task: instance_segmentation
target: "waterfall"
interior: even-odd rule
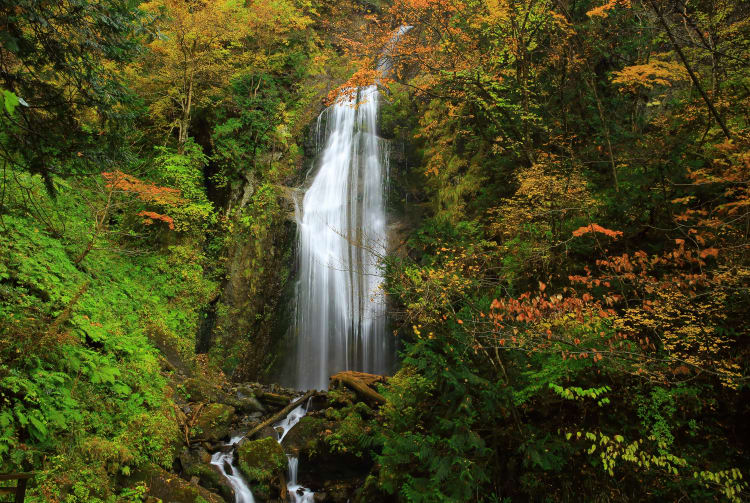
[[[299,389],[327,389],[329,375],[342,370],[357,370],[378,373],[388,373],[395,358],[394,342],[386,334],[386,311],[383,293],[380,289],[383,277],[377,261],[385,255],[386,243],[385,187],[388,174],[387,143],[376,135],[379,91],[375,85],[359,90],[357,99],[334,104],[320,115],[316,137],[325,138],[317,170],[297,212],[298,234],[298,274],[295,327],[294,368],[289,369],[289,382]]]
[[[388,180],[388,143],[377,136],[377,126],[379,93],[376,84],[358,90],[356,99],[339,102],[326,109],[319,117],[314,131],[319,165],[300,205],[295,202],[295,213],[298,226],[298,281],[296,287],[295,346],[284,378],[299,389],[327,389],[329,376],[341,370],[355,370],[386,374],[392,368],[395,358],[395,344],[386,334],[385,301],[381,286],[383,278],[379,263],[386,253],[386,224],[385,191]],[[243,436],[233,437],[211,460],[228,480],[235,491],[236,503],[253,503],[253,495],[245,480],[232,465],[235,446]],[[313,503],[315,493],[297,483],[298,458],[288,454],[288,497],[292,503]],[[299,406],[274,425],[279,445],[291,429],[307,414],[311,400]],[[392,51],[401,36],[410,30],[410,25],[399,28],[383,52],[377,68],[384,74],[390,72]]]
[[[238,470],[233,465],[234,451],[236,444],[243,438],[243,434],[231,438],[229,442],[225,444],[223,449],[214,453],[211,458],[211,464],[216,466],[228,481],[233,489],[235,494],[235,503],[254,503],[254,499],[251,491],[247,483]]]
[[[314,503],[315,492],[301,486],[297,482],[297,478],[298,458],[288,455],[288,477],[289,479],[287,488],[291,503]]]
[[[326,109],[318,119],[315,136],[318,148],[317,169],[300,205],[295,208],[298,227],[298,281],[296,287],[296,312],[293,330],[294,344],[284,380],[299,389],[327,389],[329,376],[341,370],[356,370],[382,374],[391,371],[395,362],[395,340],[386,334],[386,310],[384,294],[381,289],[383,278],[379,262],[385,255],[387,238],[385,196],[388,179],[388,143],[377,136],[378,103],[380,97],[377,84],[358,90],[356,99],[342,100]],[[400,38],[413,27],[401,26],[384,49],[377,68],[384,75],[391,73],[393,51]]]

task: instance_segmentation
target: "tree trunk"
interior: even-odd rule
[[[179,123],[178,151],[179,155],[184,153],[184,146],[188,138],[188,133],[190,122],[190,118],[192,102],[193,86],[193,81],[191,77],[188,87],[188,93],[186,99],[183,100],[182,105],[182,116]]]
[[[291,403],[284,408],[256,426],[245,435],[242,440],[250,439],[264,428],[282,419],[298,406],[306,402],[311,397],[318,392],[315,390],[310,390],[299,399]]]
[[[382,376],[351,371],[345,371],[333,375],[329,378],[332,384],[341,383],[352,389],[362,398],[372,403],[383,404],[387,401],[383,396],[367,385],[382,381]]]

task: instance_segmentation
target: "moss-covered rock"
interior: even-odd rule
[[[204,378],[188,378],[182,384],[187,395],[187,399],[192,402],[201,402],[205,403],[212,402],[224,402],[226,397],[222,390]]]
[[[266,409],[260,401],[254,396],[248,396],[236,399],[236,403],[235,407],[242,413],[247,413],[258,412],[263,414],[266,413]]]
[[[229,436],[231,424],[234,418],[235,412],[235,408],[224,404],[214,403],[208,405],[202,409],[191,430],[191,436],[194,441],[216,442]]]
[[[234,501],[235,497],[233,489],[224,476],[219,472],[217,468],[209,464],[201,463],[193,465],[185,471],[185,476],[190,479],[197,477],[200,485],[215,493],[219,494],[227,501]]]
[[[285,476],[287,465],[287,458],[281,446],[274,438],[264,438],[257,440],[245,442],[237,450],[237,455],[239,462],[239,467],[246,477],[255,494],[261,499],[266,500],[280,497],[285,490],[286,485]]]
[[[147,497],[157,498],[166,503],[225,503],[224,499],[218,495],[202,487],[192,484],[177,476],[155,465],[151,465],[140,469],[131,476],[129,481],[134,485],[140,482],[144,482],[148,488]]]
[[[318,449],[318,443],[327,427],[327,421],[322,418],[318,418],[310,416],[305,416],[288,432],[283,442],[286,452],[293,455],[298,456],[300,452],[304,452],[311,453]]]

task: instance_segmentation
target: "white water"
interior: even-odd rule
[[[298,273],[294,347],[284,379],[299,389],[328,389],[328,376],[343,370],[355,370],[383,374],[391,371],[395,360],[394,339],[386,334],[386,306],[381,286],[383,279],[379,261],[385,256],[387,240],[386,228],[385,189],[388,179],[388,143],[377,136],[378,103],[380,96],[376,84],[358,90],[356,101],[337,102],[319,116],[315,136],[318,146],[324,145],[318,156],[318,166],[312,182],[296,212],[298,227]],[[383,74],[391,73],[391,56],[397,41],[412,28],[404,26],[398,29],[384,50],[377,69]]]
[[[291,411],[286,418],[274,424],[274,428],[277,433],[277,440],[280,444],[286,435],[299,421],[307,413],[307,406],[300,405]]]
[[[298,458],[288,455],[288,476],[289,480],[287,487],[291,503],[314,503],[314,492],[297,484],[297,478]]]
[[[217,466],[221,473],[226,477],[233,489],[235,494],[235,503],[255,503],[252,493],[249,487],[239,471],[232,465],[233,461],[235,446],[244,436],[240,435],[231,438],[229,442],[225,444],[226,450],[216,452],[212,455],[211,464]]]
[[[350,102],[337,103],[322,113],[318,121],[317,138],[325,138],[325,145],[319,157],[319,167],[298,211],[298,258],[299,262],[296,306],[294,362],[287,378],[298,389],[327,389],[329,376],[341,370],[357,370],[385,374],[390,368],[394,356],[393,346],[386,335],[384,298],[379,288],[383,278],[377,261],[386,254],[386,224],[384,190],[388,172],[387,167],[386,143],[376,136],[378,101],[379,95],[375,85],[359,90],[357,104]]]
[[[287,454],[288,464],[288,478],[287,489],[291,503],[314,503],[314,492],[307,488],[301,486],[297,482],[298,458]],[[307,413],[311,399],[306,404],[298,406],[289,413],[286,418],[274,424],[274,429],[276,430],[279,444],[282,444],[283,439],[287,434]]]

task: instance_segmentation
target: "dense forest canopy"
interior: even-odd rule
[[[0,0],[0,472],[35,471],[27,498],[36,502],[144,501],[149,487],[135,475],[150,465],[173,471],[182,445],[201,435],[179,407],[194,393],[188,384],[269,379],[284,353],[285,297],[294,279],[292,187],[301,186],[311,163],[310,129],[322,107],[377,81],[382,96],[378,134],[391,142],[389,209],[393,230],[384,267],[392,330],[402,346],[400,370],[379,388],[382,405],[351,404],[328,415],[341,426],[321,433],[325,446],[371,461],[357,501],[743,501],[749,499],[750,345],[750,4],[739,0],[160,0]],[[385,47],[393,64],[387,74],[376,71]]]

